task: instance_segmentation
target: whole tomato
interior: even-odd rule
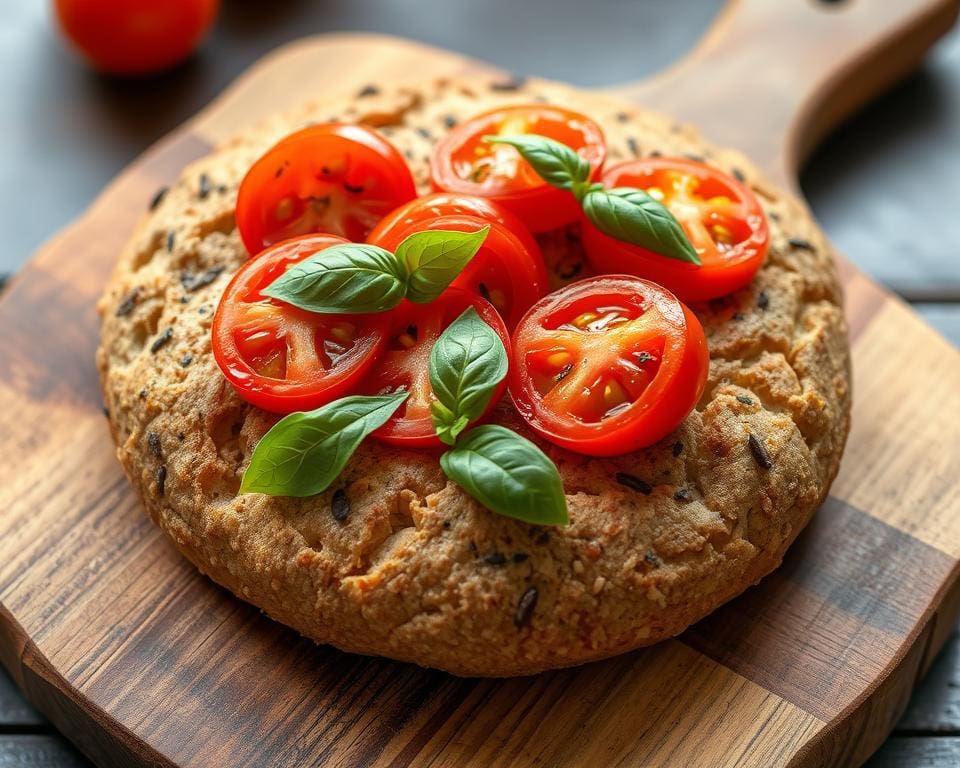
[[[167,69],[187,58],[201,42],[217,16],[221,0],[55,0],[55,7],[62,28],[74,45],[95,68],[105,73],[125,75],[143,75]]]

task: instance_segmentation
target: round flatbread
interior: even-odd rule
[[[151,516],[184,555],[217,582],[306,636],[348,651],[381,655],[465,675],[500,676],[530,673],[610,656],[675,635],[770,572],[823,499],[836,472],[848,429],[850,398],[849,350],[833,253],[802,203],[769,185],[743,155],[709,146],[691,129],[629,105],[548,82],[439,81],[418,87],[369,88],[350,99],[308,105],[296,114],[275,118],[190,166],[144,219],[124,253],[101,301],[102,332],[98,363],[119,459]],[[344,120],[376,126],[405,153],[422,192],[427,192],[427,158],[435,139],[459,121],[499,104],[550,101],[591,115],[606,131],[610,162],[657,153],[698,158],[746,181],[758,196],[770,220],[772,245],[765,264],[750,287],[723,299],[693,307],[706,329],[711,356],[710,379],[700,404],[673,435],[647,450],[610,459],[587,458],[542,442],[502,403],[495,418],[540,444],[560,467],[571,521],[565,527],[537,527],[487,512],[444,476],[434,453],[405,451],[366,440],[329,491],[306,500],[237,493],[254,445],[278,418],[243,403],[222,376],[210,352],[210,321],[224,286],[246,255],[233,221],[237,187],[248,167],[272,142],[311,121]],[[576,226],[539,237],[556,285],[587,275]]]

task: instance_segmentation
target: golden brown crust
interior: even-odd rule
[[[833,253],[802,204],[768,185],[744,156],[710,147],[693,131],[633,107],[550,83],[533,82],[507,92],[473,80],[391,89],[345,102],[309,105],[296,116],[279,117],[191,166],[141,225],[123,255],[101,302],[102,334],[98,363],[120,460],[153,518],[191,561],[222,585],[309,637],[354,652],[383,655],[466,675],[513,676],[605,657],[676,634],[771,571],[825,495],[837,470],[850,419],[849,352]],[[590,459],[544,445],[564,476],[571,525],[547,530],[488,513],[443,477],[434,454],[400,451],[367,441],[329,492],[307,500],[236,494],[253,446],[276,419],[242,403],[222,377],[210,354],[209,323],[228,276],[246,257],[232,220],[237,184],[252,161],[277,138],[310,120],[342,119],[378,125],[407,155],[423,190],[430,144],[450,123],[493,105],[543,99],[591,114],[605,128],[611,162],[638,154],[695,155],[748,181],[771,218],[772,249],[754,284],[725,300],[694,307],[707,332],[711,354],[711,376],[703,400],[674,435],[648,450],[612,459]],[[539,238],[558,283],[585,274],[575,228]],[[332,494],[345,492],[351,513],[340,523],[331,514]],[[500,420],[531,436],[504,404]],[[751,434],[768,453],[772,466],[765,468]]]

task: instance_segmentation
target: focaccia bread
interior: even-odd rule
[[[770,572],[825,496],[835,476],[848,429],[850,402],[849,349],[833,252],[801,203],[769,185],[743,155],[709,146],[693,130],[629,105],[548,82],[507,83],[473,79],[403,87],[370,87],[350,99],[308,105],[295,114],[277,117],[193,164],[153,207],[128,244],[101,301],[102,331],[98,365],[119,459],[151,516],[188,559],[217,582],[308,637],[353,652],[382,655],[464,675],[502,676],[524,674],[610,656],[675,635]],[[737,293],[693,308],[706,330],[711,357],[709,382],[700,404],[673,435],[644,451],[609,459],[582,457],[543,442],[503,402],[494,418],[537,442],[560,467],[571,521],[561,528],[530,525],[490,513],[443,476],[435,452],[398,450],[367,439],[329,491],[306,500],[237,493],[255,443],[278,418],[243,403],[224,378],[211,355],[209,323],[230,274],[248,257],[233,223],[237,186],[252,162],[280,137],[312,121],[342,120],[376,126],[405,154],[422,193],[427,191],[427,161],[432,145],[451,125],[493,106],[546,100],[588,114],[605,129],[609,162],[657,153],[699,158],[747,182],[761,201],[771,224],[771,249],[753,284]],[[538,236],[556,285],[588,275],[576,226]]]

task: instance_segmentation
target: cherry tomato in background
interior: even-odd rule
[[[212,346],[215,359],[226,377],[244,400],[263,409],[283,414],[316,408],[335,399],[355,392],[361,380],[375,364],[386,343],[388,322],[385,314],[354,315],[329,315],[307,312],[275,299],[263,296],[261,292],[291,266],[328,247],[348,241],[331,235],[313,235],[280,243],[245,263],[228,284],[214,316],[212,327]]]
[[[607,152],[601,128],[586,116],[560,107],[537,104],[506,107],[486,112],[458,125],[435,145],[430,162],[431,181],[435,189],[490,198],[515,214],[533,232],[549,231],[571,223],[579,217],[579,205],[570,193],[546,184],[513,146],[483,141],[485,135],[539,134],[563,143],[580,153],[592,166],[591,180],[598,176]]]
[[[237,225],[244,243],[251,255],[276,242],[297,236],[317,232],[337,235],[361,243],[383,216],[416,196],[414,180],[401,154],[381,134],[364,126],[331,123],[308,127],[284,138],[256,161],[241,182],[236,209]]]
[[[106,73],[124,75],[143,75],[168,69],[188,57],[202,41],[216,18],[220,4],[219,0],[55,0],[55,7],[62,29],[78,50],[97,69]]]
[[[749,284],[762,264],[769,246],[769,231],[766,217],[759,202],[747,186],[719,170],[691,160],[659,157],[626,162],[609,168],[603,173],[602,182],[609,187],[631,187],[643,189],[667,206],[683,227],[701,259],[700,266],[665,257],[605,235],[584,219],[582,227],[582,239],[588,259],[595,270],[602,273],[625,273],[643,277],[665,286],[685,302],[701,301],[731,293]]]
[[[414,200],[385,217],[369,235],[369,242],[392,251],[408,236],[417,232],[430,230],[477,231],[487,225],[491,228],[484,243],[452,285],[470,290],[491,302],[503,318],[508,328],[513,328],[528,308],[548,290],[548,276],[539,247],[520,221],[512,214],[487,200],[468,196],[439,193]]]
[[[409,397],[389,421],[372,434],[382,442],[408,448],[443,445],[435,433],[429,406],[435,399],[429,377],[429,357],[434,344],[446,328],[470,306],[474,307],[482,320],[493,328],[510,354],[510,338],[502,319],[492,305],[482,298],[462,289],[450,288],[431,304],[414,304],[406,301],[390,313],[389,341],[380,362],[366,379],[365,390],[366,394],[386,394],[401,390],[409,391]],[[491,398],[487,414],[502,397],[507,387],[506,379],[498,385]]]
[[[519,412],[535,431],[557,445],[588,455],[603,456],[623,454],[653,444],[673,431],[695,406],[703,392],[710,367],[705,335],[698,320],[673,294],[655,283],[628,275],[604,275],[579,281],[548,295],[530,309],[514,332],[509,391]]]

